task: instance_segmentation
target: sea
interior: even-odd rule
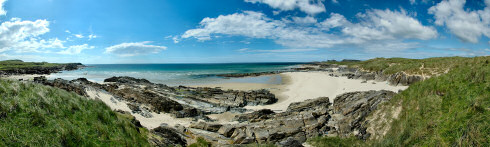
[[[285,63],[214,63],[192,64],[86,64],[87,67],[78,70],[68,71],[64,71],[50,75],[48,79],[53,79],[60,78],[70,80],[80,78],[86,78],[89,80],[97,82],[103,82],[104,79],[116,76],[127,76],[146,79],[154,83],[165,84],[171,86],[185,85],[186,86],[223,83],[253,83],[276,84],[280,84],[282,80],[280,76],[276,75],[261,76],[257,77],[235,78],[227,78],[215,76],[219,74],[242,73],[267,72],[285,70],[296,67],[299,67],[301,63],[296,62],[294,63],[289,62]]]

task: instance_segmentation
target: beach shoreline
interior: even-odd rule
[[[276,103],[269,105],[247,106],[244,108],[251,110],[270,109],[276,112],[284,112],[291,103],[300,102],[321,97],[329,97],[330,102],[334,103],[334,98],[339,95],[350,92],[377,90],[386,90],[396,92],[408,88],[408,86],[391,86],[387,81],[382,81],[355,79],[348,79],[347,77],[339,76],[331,76],[333,72],[319,71],[310,71],[306,72],[290,72],[278,73],[282,78],[281,84],[268,84],[246,83],[223,83],[213,84],[195,85],[192,87],[213,87],[225,89],[240,90],[245,90],[243,91],[264,89],[268,90],[275,95],[278,100]]]

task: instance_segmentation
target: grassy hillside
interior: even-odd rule
[[[388,63],[395,61],[405,60],[410,65],[402,65],[404,68],[392,67],[394,69],[416,69],[414,68],[405,68],[411,65],[424,64],[436,67],[445,68],[449,66],[452,69],[447,73],[412,85],[406,90],[396,96],[387,103],[382,106],[386,108],[396,107],[401,105],[402,109],[398,119],[393,120],[387,133],[383,138],[376,140],[362,141],[350,138],[345,139],[337,138],[319,138],[311,139],[310,142],[317,146],[326,146],[330,145],[347,146],[353,145],[362,146],[490,146],[489,140],[490,130],[490,57],[465,58],[455,57],[453,58],[434,58],[419,60],[393,59],[376,59],[365,61],[358,65],[365,67],[369,67],[373,62],[384,63]],[[393,111],[387,108],[386,111]]]
[[[102,102],[88,99],[59,89],[32,83],[24,83],[0,79],[0,146],[149,146],[146,135],[148,131],[142,128],[136,128],[129,118],[132,117],[114,112]]]
[[[322,64],[332,64],[347,65],[350,67],[356,67],[361,68],[368,71],[378,71],[383,70],[387,74],[393,74],[397,72],[403,71],[410,74],[414,74],[435,75],[440,74],[445,72],[449,69],[455,68],[457,66],[462,66],[468,63],[473,62],[474,58],[460,57],[434,57],[436,58],[417,59],[395,58],[377,58],[359,62],[337,62],[333,61],[327,62],[322,62]],[[481,60],[487,59],[490,57],[479,57],[476,59]]]
[[[0,70],[7,70],[16,69],[27,68],[44,67],[56,67],[64,64],[53,63],[41,62],[24,62],[21,60],[6,60],[4,61],[0,61]]]

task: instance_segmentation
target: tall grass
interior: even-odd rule
[[[102,102],[88,99],[66,91],[59,89],[31,83],[25,83],[0,79],[0,146],[149,146],[145,133],[149,132],[145,129],[136,127],[127,116],[120,114],[114,112]]]

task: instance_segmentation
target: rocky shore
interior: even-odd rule
[[[20,75],[27,74],[31,75],[35,74],[40,75],[55,73],[66,70],[68,71],[71,70],[76,70],[85,67],[83,64],[79,63],[68,63],[66,64],[61,64],[54,66],[49,66],[45,67],[41,66],[28,67],[22,68],[18,68],[4,69],[0,70],[0,76]]]
[[[112,107],[116,112],[130,114],[139,119],[134,119],[135,125],[150,128],[149,142],[157,146],[172,144],[177,145],[186,145],[201,137],[215,145],[246,144],[259,144],[270,143],[280,146],[301,146],[309,138],[319,136],[334,136],[345,137],[354,136],[364,140],[369,139],[371,134],[366,130],[372,130],[371,126],[376,126],[366,118],[376,110],[377,106],[391,99],[396,93],[391,91],[379,90],[349,92],[336,96],[333,100],[328,97],[321,97],[292,103],[283,111],[278,112],[268,109],[253,111],[247,108],[251,106],[264,106],[274,104],[279,101],[275,95],[266,89],[244,91],[238,90],[224,90],[220,88],[175,86],[153,83],[145,79],[139,79],[131,77],[112,77],[104,80],[104,83],[97,83],[81,78],[69,81],[61,79],[48,80],[43,76],[33,78],[34,82],[74,92],[80,95],[94,99],[102,99],[106,103],[113,103],[124,107]],[[289,70],[303,72],[318,71],[329,72],[332,77],[344,76],[350,79],[357,79],[387,81],[393,85],[408,85],[423,79],[417,76],[411,76],[401,73],[386,75],[381,72],[364,72],[358,69],[335,65],[316,65],[313,64]],[[20,70],[12,73],[50,73],[62,70],[71,70],[79,68],[82,64],[68,64],[61,67],[43,69],[38,71]],[[211,114],[222,114],[231,113],[235,114],[234,118],[229,122],[218,121],[207,117]],[[237,77],[256,76],[281,73],[286,71],[256,73],[220,75],[226,77]],[[187,119],[187,123],[175,123],[171,125],[161,122],[170,122],[174,120],[161,120],[154,118],[161,114],[170,115],[169,119]],[[145,121],[146,118],[161,123],[150,126],[146,126],[137,120]],[[104,93],[110,97],[100,96]]]
[[[330,64],[310,63],[312,64],[305,64],[298,68],[292,68],[288,70],[275,71],[271,72],[247,73],[224,74],[220,74],[216,76],[231,78],[229,77],[250,77],[266,75],[277,74],[287,72],[301,72],[318,71],[331,72],[333,76],[344,76],[350,79],[360,79],[365,80],[386,81],[390,83],[391,85],[395,86],[399,85],[406,86],[426,79],[428,78],[420,75],[409,75],[404,72],[399,72],[392,74],[387,74],[382,70],[373,72],[369,72],[362,69],[356,68],[351,68],[344,65]],[[352,60],[357,61],[358,60]]]
[[[150,118],[159,113],[169,114],[175,118],[192,118],[189,126],[181,125],[170,126],[162,123],[160,127],[152,128],[150,141],[156,145],[168,144],[183,145],[197,138],[202,138],[216,145],[263,143],[272,143],[280,146],[295,145],[300,146],[309,138],[319,136],[339,136],[343,137],[353,135],[361,139],[368,139],[370,134],[366,131],[369,123],[366,118],[377,106],[393,97],[396,93],[389,91],[370,91],[345,93],[336,97],[333,105],[327,96],[290,104],[285,112],[277,113],[271,110],[266,109],[250,112],[246,110],[244,106],[267,105],[278,102],[275,95],[266,90],[241,91],[235,90],[224,90],[216,88],[201,87],[197,88],[181,86],[173,87],[161,84],[156,84],[144,79],[138,79],[130,77],[114,77],[106,79],[104,83],[95,83],[83,78],[70,81],[60,79],[48,80],[44,77],[36,77],[34,82],[59,88],[89,97],[88,90],[95,89],[106,92],[114,96],[115,101],[123,101],[132,112],[121,112]],[[218,123],[208,117],[207,114],[220,114],[226,112],[239,113],[233,118],[234,123]]]

